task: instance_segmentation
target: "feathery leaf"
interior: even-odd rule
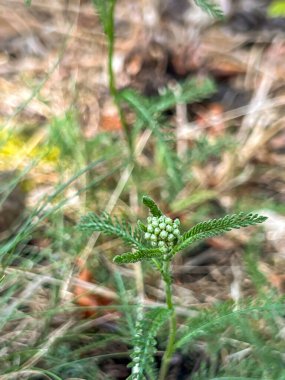
[[[144,223],[143,223],[139,220],[138,219],[137,224],[139,229],[143,232],[147,232],[147,228]]]
[[[104,0],[106,1],[98,0],[92,0],[92,1],[98,12],[104,31],[107,36],[112,39],[114,38],[114,30],[113,23],[114,9],[116,1],[117,0]]]
[[[166,124],[162,116],[165,111],[174,107],[179,103],[190,103],[204,99],[208,97],[215,91],[215,87],[212,81],[207,78],[198,80],[193,78],[179,84],[179,91],[175,91],[167,88],[162,95],[150,98],[143,97],[133,90],[127,89],[120,91],[118,95],[121,100],[127,102],[137,115],[136,132],[141,128],[145,126],[151,130],[157,141],[156,148],[160,159],[167,172],[169,185],[175,193],[180,191],[184,184],[183,178],[182,165],[180,160],[174,153],[173,145],[174,143],[170,133],[166,133],[165,128]]]
[[[143,248],[142,239],[142,233],[137,227],[133,229],[131,228],[130,224],[125,221],[119,221],[117,217],[112,218],[108,213],[103,213],[99,216],[91,212],[82,217],[79,223],[78,228],[82,231],[102,232],[107,235],[111,235],[116,236],[120,238],[129,245],[139,248]]]
[[[131,354],[132,361],[128,367],[132,367],[132,373],[127,380],[145,380],[145,373],[153,372],[153,368],[154,356],[157,350],[156,345],[156,337],[159,330],[169,317],[169,310],[162,308],[157,308],[152,310],[144,315],[138,316],[136,326],[136,331],[135,335],[133,339],[133,350]]]
[[[113,260],[115,263],[120,264],[133,263],[144,260],[149,259],[156,259],[162,257],[165,253],[158,249],[159,248],[150,249],[152,248],[148,249],[142,249],[138,251],[134,252],[128,252],[120,255],[116,255]]]
[[[182,103],[186,103],[190,104],[196,102],[209,98],[215,91],[216,87],[214,83],[211,79],[207,78],[199,79],[195,78],[191,78],[179,83],[177,91],[168,88],[164,90],[163,94],[157,97],[153,97],[148,99],[150,112],[153,114],[160,112],[160,113],[172,108],[177,104]]]
[[[181,239],[178,245],[175,246],[172,252],[175,253],[185,248],[194,242],[200,240],[209,238],[213,236],[219,235],[223,233],[231,230],[258,224],[263,222],[268,218],[257,214],[250,213],[246,214],[242,212],[238,214],[226,215],[225,217],[217,219],[213,219],[208,221],[202,222],[193,227],[188,231],[182,235]]]
[[[276,303],[272,303],[271,300],[266,300],[263,305],[246,304],[238,310],[233,303],[227,302],[215,305],[207,310],[200,312],[198,316],[188,320],[188,326],[185,326],[180,332],[180,339],[177,340],[176,345],[176,349],[180,348],[189,343],[194,339],[205,335],[215,331],[217,335],[217,329],[224,329],[227,324],[233,325],[238,323],[241,318],[249,315],[253,318],[258,318],[261,313],[263,318],[267,315],[272,318],[272,314],[281,315],[284,313],[284,300]]]
[[[207,0],[194,0],[197,6],[199,6],[202,10],[206,12],[211,16],[218,19],[222,20],[224,17],[222,10],[220,9],[218,5],[214,4],[211,2]]]
[[[143,198],[143,202],[146,207],[148,207],[152,215],[156,217],[159,217],[163,215],[162,211],[159,208],[155,202],[152,198],[146,195],[144,195]]]

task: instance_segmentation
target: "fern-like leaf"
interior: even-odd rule
[[[149,109],[150,113],[154,115],[159,112],[163,112],[174,107],[177,103],[186,103],[190,104],[192,103],[201,101],[208,98],[216,91],[216,87],[214,83],[211,79],[207,78],[199,79],[195,78],[191,78],[179,83],[179,91],[175,91],[172,89],[167,88],[160,96],[148,99],[149,105]]]
[[[139,229],[143,232],[147,232],[147,228],[144,223],[142,223],[139,219],[137,223]]]
[[[146,195],[144,196],[143,197],[143,202],[146,207],[148,207],[152,215],[156,217],[159,217],[163,215],[162,211],[159,208],[155,202],[152,198]]]
[[[224,17],[222,10],[220,9],[218,5],[212,3],[211,1],[207,0],[194,0],[197,5],[198,6],[204,11],[208,13],[211,16],[218,19],[222,20]]]
[[[117,217],[111,218],[110,214],[104,213],[97,215],[91,212],[86,215],[82,217],[79,223],[78,228],[82,231],[102,232],[107,235],[116,236],[120,238],[127,244],[134,247],[139,248],[143,248],[142,239],[142,232],[137,227],[133,229],[131,228],[130,224],[125,221],[119,221]]]
[[[98,12],[104,31],[107,36],[112,39],[114,38],[113,18],[114,14],[114,9],[116,1],[117,0],[104,0],[106,1],[98,0],[92,0],[92,1]]]
[[[257,214],[250,213],[246,214],[241,212],[240,214],[226,215],[225,217],[217,219],[213,219],[208,221],[202,222],[193,227],[188,231],[182,235],[179,244],[174,247],[173,254],[185,248],[194,242],[200,240],[209,238],[214,236],[219,235],[231,230],[258,224],[263,222],[268,218]]]
[[[215,91],[215,87],[212,81],[206,78],[202,80],[192,79],[183,82],[179,84],[179,91],[174,91],[170,89],[165,89],[164,94],[156,97],[148,98],[142,96],[130,89],[125,89],[119,92],[119,98],[123,101],[127,102],[132,109],[136,112],[137,118],[136,126],[135,130],[136,132],[144,126],[150,129],[155,137],[157,142],[156,147],[159,159],[167,171],[167,175],[169,179],[168,184],[171,189],[170,191],[176,193],[180,191],[184,184],[184,177],[181,168],[181,163],[178,157],[173,152],[174,140],[168,138],[172,135],[165,131],[165,121],[162,114],[169,109],[173,108],[178,103],[190,103],[202,100],[210,96]]]
[[[217,337],[219,329],[224,331],[227,325],[236,326],[240,323],[240,321],[244,316],[256,319],[262,314],[263,319],[268,316],[270,318],[274,315],[282,315],[285,309],[284,304],[284,300],[280,300],[280,302],[272,303],[272,300],[262,301],[263,305],[255,305],[251,300],[247,300],[244,305],[240,305],[240,309],[236,309],[235,305],[231,302],[226,302],[214,305],[214,306],[206,310],[201,311],[198,316],[190,319],[186,322],[186,326],[182,328],[179,334],[180,336],[175,345],[176,349],[179,349],[193,341],[195,339],[206,335],[215,334]]]
[[[132,367],[132,374],[126,380],[143,380],[146,378],[145,374],[150,372],[153,376],[154,371],[153,369],[154,357],[157,350],[156,345],[156,337],[159,330],[169,317],[169,310],[162,308],[157,308],[144,315],[138,315],[136,326],[136,331],[133,340],[133,349],[131,355],[132,361],[128,367]]]
[[[115,256],[113,260],[115,263],[120,264],[134,263],[140,261],[150,259],[154,259],[161,258],[165,253],[156,248],[154,249],[142,249],[138,251],[134,252],[129,252],[119,255]]]
[[[158,115],[174,107],[178,103],[186,103],[188,104],[200,101],[209,97],[216,91],[216,87],[213,81],[208,78],[201,79],[191,78],[179,84],[179,91],[176,92],[168,88],[164,90],[163,94],[149,98],[147,98],[139,94],[135,91],[131,89],[125,89],[120,91],[118,96],[122,100],[127,102],[135,111],[140,119],[146,123],[154,132],[161,128],[161,125],[157,126]]]

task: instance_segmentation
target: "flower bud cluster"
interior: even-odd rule
[[[157,247],[161,249],[166,252],[173,247],[180,235],[180,231],[179,229],[180,223],[179,219],[175,219],[174,221],[170,218],[165,216],[157,217],[151,217],[151,216],[147,218],[148,225],[147,226],[147,231],[145,234],[145,239],[151,242],[152,247]]]

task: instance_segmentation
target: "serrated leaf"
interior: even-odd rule
[[[149,103],[149,109],[152,114],[159,112],[163,112],[174,107],[176,104],[185,103],[190,104],[196,102],[201,101],[208,98],[216,91],[216,87],[212,79],[207,78],[199,79],[195,78],[191,78],[179,83],[179,91],[168,89],[165,90],[164,93],[157,97],[150,98]]]
[[[178,349],[189,343],[194,339],[210,333],[210,331],[219,328],[223,328],[223,330],[228,322],[232,325],[236,322],[236,325],[239,319],[245,316],[249,316],[254,319],[261,313],[265,316],[265,312],[272,316],[273,311],[280,314],[284,313],[284,302],[278,303],[272,303],[271,300],[266,302],[262,305],[257,305],[251,304],[245,305],[237,310],[231,302],[227,302],[215,305],[207,310],[202,311],[198,316],[190,319],[188,325],[183,328],[180,334],[180,339],[177,340],[175,345],[177,350]]]
[[[142,232],[147,232],[147,228],[139,219],[137,223],[139,228]]]
[[[220,9],[218,5],[212,3],[211,1],[207,0],[194,0],[197,5],[198,6],[204,11],[208,13],[211,16],[218,19],[222,20],[224,17],[222,10]]]
[[[183,172],[181,168],[182,164],[178,156],[174,152],[173,147],[175,143],[174,139],[170,138],[171,134],[165,131],[165,121],[162,116],[165,111],[174,107],[179,103],[190,103],[202,100],[210,96],[215,90],[214,82],[206,78],[202,80],[193,79],[187,80],[179,84],[179,89],[178,93],[169,89],[165,89],[162,95],[150,98],[143,97],[133,90],[125,89],[121,91],[118,96],[122,101],[126,101],[129,105],[136,113],[138,121],[136,124],[136,132],[144,126],[150,129],[157,140],[156,146],[157,156],[165,168],[169,179],[169,185],[174,192],[179,192],[184,185]]]
[[[92,0],[92,1],[98,12],[104,31],[107,36],[108,36],[109,40],[113,40],[114,38],[114,12],[116,1],[117,0]]]
[[[206,239],[214,236],[219,235],[231,230],[258,224],[263,222],[268,218],[257,214],[250,213],[246,214],[241,212],[240,214],[226,215],[225,217],[217,219],[213,219],[205,222],[201,222],[182,235],[178,245],[175,246],[172,252],[175,253],[185,248],[191,244],[199,240]]]
[[[156,217],[159,217],[163,215],[162,211],[159,208],[155,202],[152,198],[146,195],[144,196],[143,197],[143,202],[146,207],[148,207],[152,215]]]
[[[161,308],[157,308],[152,310],[145,314],[143,319],[137,318],[135,337],[134,335],[133,340],[133,349],[131,355],[132,361],[129,366],[132,368],[132,374],[126,380],[145,380],[145,373],[149,374],[154,372],[153,366],[154,364],[154,356],[157,350],[156,345],[156,337],[159,330],[169,317],[170,313],[168,309]]]
[[[79,223],[78,227],[81,231],[102,232],[107,235],[111,235],[119,237],[129,245],[139,248],[143,248],[143,244],[141,243],[142,237],[142,232],[137,228],[132,229],[130,224],[124,220],[119,221],[117,217],[112,218],[108,213],[102,213],[101,215],[97,215],[91,212],[82,217]]]

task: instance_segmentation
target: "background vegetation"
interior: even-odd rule
[[[139,328],[147,338],[144,342],[155,357],[155,367],[159,367],[167,339],[163,306],[164,298],[163,286],[148,263],[119,266],[112,262],[113,257],[126,251],[121,241],[95,232],[90,236],[77,228],[80,217],[90,211],[100,214],[106,212],[135,227],[137,219],[144,219],[148,216],[141,204],[142,194],[150,193],[169,217],[180,219],[186,229],[204,220],[221,217],[228,213],[256,211],[270,217],[263,227],[240,230],[196,244],[175,258],[173,266],[174,296],[179,321],[177,351],[172,360],[168,379],[284,379],[284,212],[284,101],[284,18],[282,2],[261,1],[258,10],[254,1],[221,1],[218,7],[207,1],[182,2],[78,0],[24,3],[20,0],[1,0],[0,106],[0,226],[1,242],[0,379],[125,379],[131,374],[128,366]],[[149,314],[141,327],[136,322],[140,303]],[[147,377],[157,379],[156,371],[148,370]],[[152,342],[158,333],[157,346]]]

